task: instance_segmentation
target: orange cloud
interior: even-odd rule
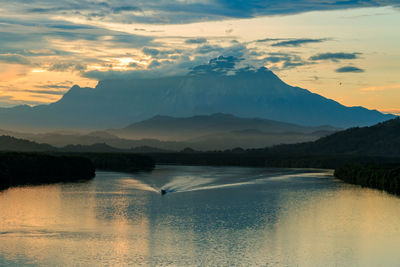
[[[360,88],[360,90],[365,91],[379,91],[393,89],[400,89],[400,84],[391,84],[393,85],[376,86]]]

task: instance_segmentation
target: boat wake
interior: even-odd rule
[[[142,190],[147,191],[159,193],[160,191],[150,185],[143,182],[142,181],[130,178],[125,178],[127,179],[121,179],[120,182],[122,184],[123,188],[134,189]]]
[[[215,189],[264,184],[269,182],[286,180],[288,181],[299,178],[304,178],[305,173],[297,173],[280,172],[278,173],[270,173],[251,175],[223,175],[215,173],[206,177],[203,177],[195,175],[183,175],[167,177],[163,180],[167,179],[166,184],[160,184],[162,181],[151,179],[145,181],[151,183],[149,184],[139,180],[130,178],[122,179],[121,182],[124,188],[143,190],[157,193],[163,195],[175,193],[204,190],[211,190]],[[306,177],[326,177],[327,172],[307,172]]]
[[[162,194],[164,194],[176,192],[180,192],[193,191],[197,190],[205,185],[210,184],[212,184],[217,179],[213,178],[202,178],[191,176],[178,176],[180,177],[175,177],[169,182],[163,186],[162,186],[160,190],[161,190]]]

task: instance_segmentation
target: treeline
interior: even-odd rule
[[[335,177],[344,181],[348,183],[355,184],[367,187],[372,188],[383,190],[393,194],[400,195],[400,164],[369,163],[371,164],[352,163],[344,165],[337,168],[334,173]]]
[[[88,159],[92,162],[96,169],[100,170],[113,171],[128,172],[147,171],[151,171],[155,166],[155,162],[150,156],[133,154],[125,153],[96,153],[57,153],[63,155],[76,156],[83,157]]]
[[[129,172],[144,171],[150,171],[156,166],[152,158],[144,155],[140,155],[121,153],[62,153],[50,152],[44,153],[16,152],[0,152],[0,191],[11,187],[25,185],[33,185],[72,182],[83,180],[89,180],[95,177],[95,169],[113,171]]]
[[[313,168],[334,169],[345,164],[352,163],[367,163],[382,162],[391,163],[400,162],[400,158],[375,157],[347,155],[313,155],[290,153],[274,153],[264,150],[247,150],[236,149],[228,151],[202,152],[190,150],[174,153],[147,153],[148,156],[152,157],[157,164],[195,165],[228,166],[270,167],[295,168]]]
[[[95,175],[95,168],[92,162],[88,159],[83,157],[69,156],[57,156],[35,153],[3,152],[0,155],[0,190],[15,186],[26,185],[30,185],[47,184],[65,182],[76,182],[82,180],[87,180],[92,179]]]

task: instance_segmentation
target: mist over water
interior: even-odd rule
[[[400,259],[397,249],[400,239],[400,199],[381,192],[344,184],[333,178],[331,171],[257,168],[160,166],[151,173],[128,174],[107,172],[99,172],[92,182],[86,183],[14,188],[0,193],[0,266],[214,266],[397,266]],[[160,189],[166,190],[167,194],[161,196]]]

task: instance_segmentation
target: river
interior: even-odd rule
[[[90,182],[13,188],[0,193],[0,266],[386,266],[399,266],[400,258],[398,247],[400,243],[400,199],[382,192],[342,183],[334,178],[331,171],[316,170],[190,166],[158,166],[153,172],[132,174],[108,172],[97,172],[96,178]],[[160,194],[161,189],[167,190],[165,195]]]

